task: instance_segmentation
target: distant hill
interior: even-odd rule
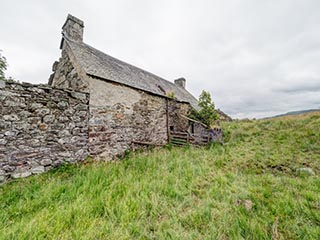
[[[270,117],[266,117],[269,118],[274,118],[286,116],[295,115],[303,114],[313,112],[320,112],[320,109],[309,109],[307,110],[293,111],[282,114],[277,115]]]

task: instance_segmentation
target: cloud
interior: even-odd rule
[[[61,0],[51,1],[32,0],[23,2],[15,0],[2,2],[0,20],[3,24],[1,29],[0,46],[10,65],[8,74],[21,80],[37,83],[46,82],[50,74],[52,63],[60,57],[59,43],[61,36],[61,27],[68,13],[73,14],[85,21],[85,42],[113,56],[154,73],[172,81],[181,76],[187,78],[187,88],[198,97],[203,89],[210,91],[217,107],[235,117],[263,117],[288,111],[320,107],[319,85],[320,75],[319,63],[320,59],[320,16],[318,12],[320,5],[319,0],[273,0],[267,1],[245,0],[220,1],[204,0],[151,1],[143,0],[132,1],[128,0],[93,1],[65,1]]]
[[[286,93],[303,93],[307,94],[310,92],[318,92],[320,95],[320,79],[310,79],[312,80],[307,79],[304,84],[301,82],[293,84],[294,85],[283,86],[275,90]]]

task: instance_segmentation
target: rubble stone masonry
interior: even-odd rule
[[[136,141],[142,142],[146,142],[159,145],[167,143],[167,126],[166,99],[124,86],[118,84],[90,78],[90,116],[89,127],[90,153],[94,156],[105,159],[111,159],[122,154],[131,148],[132,143]]]
[[[25,177],[34,174],[41,173],[64,163],[82,161],[88,154],[88,148],[89,142],[88,131],[89,109],[88,103],[89,99],[89,94],[65,90],[44,86],[4,81],[0,80],[0,181],[4,181],[9,178]]]

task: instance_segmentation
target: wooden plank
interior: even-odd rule
[[[143,145],[154,146],[159,146],[160,147],[164,145],[160,144],[157,144],[149,142],[135,141],[136,140],[132,141],[132,143],[137,144]]]
[[[186,132],[171,132],[172,135],[188,135],[188,133]]]
[[[182,139],[187,140],[188,138],[188,136],[174,136],[176,135],[172,136],[172,138]]]
[[[187,141],[186,140],[178,139],[175,138],[170,141],[172,142],[176,142],[187,143]]]
[[[184,144],[188,143],[186,142],[178,141],[174,140],[172,140],[171,143]]]
[[[193,119],[181,114],[179,114],[180,116],[188,120],[193,122],[198,123],[204,127],[207,128],[209,127],[205,124],[201,122],[194,119]]]
[[[188,137],[186,134],[185,136],[179,135],[171,135],[172,138],[180,138],[187,139]]]

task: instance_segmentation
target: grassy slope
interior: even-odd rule
[[[127,159],[114,163],[88,163],[84,165],[68,166],[43,175],[15,181],[0,187],[0,239],[162,239],[320,239],[320,113],[300,116],[258,121],[229,123],[225,127],[229,141],[224,146],[216,145],[206,148],[178,148],[156,149],[147,153],[131,154]],[[294,170],[300,167],[310,167],[316,172],[315,176],[300,175]],[[242,202],[252,202],[252,208],[248,211]]]

